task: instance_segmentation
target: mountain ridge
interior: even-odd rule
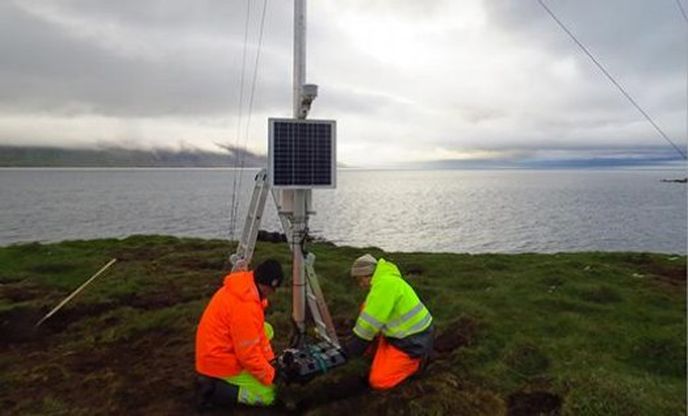
[[[198,149],[183,149],[179,150],[161,149],[144,150],[140,149],[130,149],[122,147],[110,147],[98,149],[75,149],[47,146],[20,146],[0,145],[0,167],[260,167],[266,165],[266,156],[229,146],[222,146],[222,151],[215,152]]]

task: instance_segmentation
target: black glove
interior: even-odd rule
[[[282,369],[283,376],[287,382],[298,381],[301,374],[301,366],[299,362],[295,360],[291,353],[287,352],[283,357],[281,371]]]
[[[274,368],[275,372],[274,378],[273,379],[273,383],[282,382],[286,382],[285,375],[283,369],[280,364],[278,359],[272,359],[274,360],[270,361],[270,365]]]
[[[293,356],[290,352],[285,352],[281,357],[270,362],[275,370],[275,375],[274,380],[278,380],[285,383],[288,383],[299,380],[301,367],[298,362],[294,361]]]
[[[273,366],[273,367],[275,371],[273,381],[273,383],[276,383],[281,380],[283,376],[279,366]]]
[[[344,357],[348,359],[354,357],[362,355],[370,345],[371,341],[365,340],[359,337],[355,334],[352,334],[345,342],[342,349]]]
[[[337,349],[337,353],[341,355],[345,360],[348,360],[348,353],[345,347],[346,346],[342,346],[342,347]]]

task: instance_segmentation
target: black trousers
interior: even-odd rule
[[[239,387],[231,384],[223,380],[199,374],[196,379],[196,385],[197,405],[200,410],[212,407],[225,407],[235,405],[238,401],[238,397]]]

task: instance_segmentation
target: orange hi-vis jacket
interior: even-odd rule
[[[254,281],[253,272],[242,271],[229,274],[225,277],[224,284],[213,296],[202,315],[196,334],[196,369],[198,373],[217,378],[224,378],[234,376],[245,370],[265,385],[272,384],[276,372],[269,362],[275,357],[264,329],[264,307],[266,303],[262,303]]]

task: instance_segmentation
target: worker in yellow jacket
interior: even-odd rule
[[[382,390],[392,388],[420,370],[422,363],[428,358],[433,346],[433,320],[431,314],[412,288],[402,277],[398,268],[392,263],[381,258],[377,260],[370,253],[355,259],[351,269],[351,274],[362,288],[369,289],[365,302],[355,324],[352,335],[345,345],[345,352],[350,356],[360,355],[367,350],[377,337],[377,345],[368,380],[372,388]]]

